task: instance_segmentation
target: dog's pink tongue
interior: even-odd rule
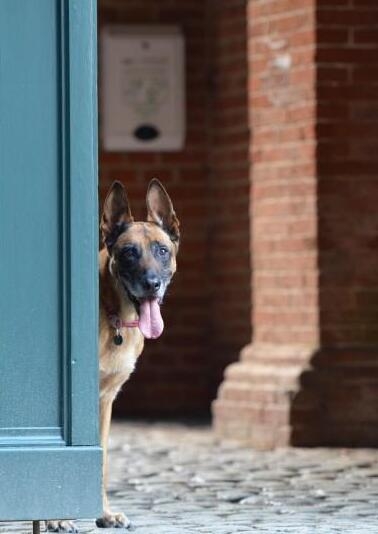
[[[143,301],[140,305],[139,327],[141,331],[145,338],[151,339],[155,339],[159,337],[162,333],[164,328],[164,323],[161,314],[158,299],[154,299],[148,300]]]

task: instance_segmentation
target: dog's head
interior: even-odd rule
[[[101,224],[102,237],[110,258],[110,271],[127,299],[128,298],[136,305],[140,316],[140,328],[145,337],[150,338],[158,337],[163,329],[163,323],[160,312],[160,306],[168,286],[176,269],[176,258],[179,242],[179,223],[170,198],[162,185],[157,179],[153,179],[149,185],[146,198],[147,208],[147,222],[134,222],[125,190],[122,184],[118,182],[114,182],[109,191],[105,200]]]

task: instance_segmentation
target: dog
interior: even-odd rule
[[[104,246],[99,253],[100,303],[99,347],[100,397],[100,422],[101,444],[103,451],[103,477],[102,484],[103,512],[101,517],[96,520],[96,525],[101,528],[127,528],[130,522],[123,512],[115,512],[110,509],[106,492],[108,469],[107,449],[113,402],[122,386],[129,378],[144,347],[144,338],[155,339],[161,335],[164,325],[160,309],[166,291],[176,270],[176,260],[180,240],[179,221],[174,210],[172,202],[164,187],[157,179],[152,179],[148,187],[146,199],[147,209],[147,222],[134,222],[125,189],[121,183],[117,181],[112,184],[105,199],[100,227]],[[76,528],[71,521],[48,521],[46,530],[75,532]]]

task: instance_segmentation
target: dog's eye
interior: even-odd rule
[[[130,259],[137,258],[138,254],[136,247],[131,246],[123,248],[121,254],[123,258]]]
[[[168,249],[166,247],[162,246],[160,246],[159,249],[159,254],[162,256],[166,256],[168,253]]]

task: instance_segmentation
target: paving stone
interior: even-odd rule
[[[236,534],[241,533],[300,534],[378,534],[378,451],[370,449],[282,449],[266,452],[255,451],[232,442],[219,442],[206,426],[161,423],[151,424],[140,422],[125,423],[115,422],[113,426],[110,443],[110,500],[114,508],[125,511],[132,521],[135,534]],[[0,534],[31,534],[31,523],[0,523]],[[80,532],[87,534],[121,534],[119,529],[100,530],[95,527],[93,521],[77,521]]]

